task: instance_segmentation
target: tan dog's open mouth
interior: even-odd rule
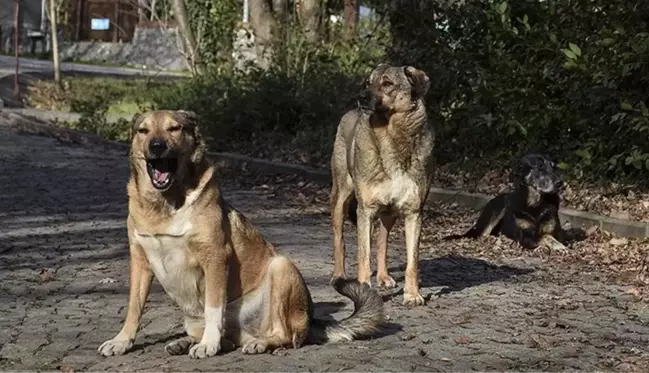
[[[147,159],[147,171],[154,187],[161,191],[166,191],[172,184],[174,180],[174,177],[178,167],[178,159],[174,157],[165,157],[163,158]]]

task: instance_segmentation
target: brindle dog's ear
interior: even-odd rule
[[[185,129],[186,128],[190,132],[191,132],[194,138],[195,144],[195,148],[191,156],[191,161],[194,163],[198,163],[202,160],[205,155],[207,148],[205,141],[201,133],[200,126],[200,118],[198,114],[192,111],[179,110],[175,113],[181,117],[180,121]]]
[[[413,88],[413,91],[416,98],[423,98],[426,94],[430,87],[430,80],[426,73],[414,67],[410,66],[404,66],[404,72],[410,83]]]

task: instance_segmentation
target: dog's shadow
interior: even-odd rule
[[[532,268],[522,268],[505,265],[496,265],[480,259],[454,255],[448,255],[443,257],[432,259],[424,259],[419,261],[420,283],[421,288],[443,287],[437,294],[429,294],[427,298],[437,295],[441,295],[461,291],[468,288],[492,282],[501,281],[518,276],[529,274],[536,271]],[[399,283],[403,283],[404,277],[405,264],[389,269],[394,279]],[[403,289],[384,296],[386,300],[403,293]]]

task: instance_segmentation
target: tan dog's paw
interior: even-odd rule
[[[193,337],[187,336],[180,338],[169,343],[165,346],[165,351],[170,355],[180,355],[185,354],[189,352],[190,348],[196,344],[196,340]]]
[[[404,293],[404,296],[403,305],[409,307],[420,306],[424,305],[424,299],[418,292],[414,294],[408,293]]]
[[[256,339],[252,341],[243,346],[242,351],[245,354],[261,354],[266,352],[267,350],[267,343],[264,341],[257,339]]]
[[[103,356],[114,356],[123,355],[131,349],[133,345],[133,340],[124,340],[115,338],[110,340],[106,341],[98,348],[98,352]]]
[[[378,287],[389,289],[396,287],[396,282],[391,276],[387,275],[377,275],[377,279]]]
[[[208,343],[202,342],[192,347],[189,352],[189,356],[192,358],[199,359],[216,356],[215,355],[221,350],[220,341],[210,342]]]
[[[336,281],[340,280],[344,280],[346,277],[344,273],[342,274],[336,274],[332,275],[331,279],[330,280],[330,285],[333,285]]]

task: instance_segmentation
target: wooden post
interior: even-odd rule
[[[19,95],[19,77],[20,67],[19,58],[20,36],[20,19],[19,15],[20,9],[20,0],[14,0],[14,37],[15,61],[16,59],[15,66],[14,89],[14,93],[17,99]]]
[[[76,7],[75,12],[76,12],[75,33],[75,41],[80,41],[81,21],[83,5],[83,4],[82,0],[77,0],[76,3]]]
[[[114,27],[113,32],[113,41],[114,43],[118,42],[119,26],[119,16],[120,0],[115,0],[115,10],[113,22]]]

